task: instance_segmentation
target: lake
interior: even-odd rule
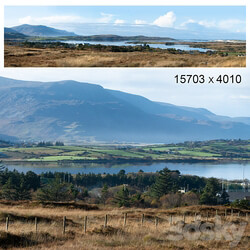
[[[59,42],[71,44],[83,44],[85,43],[94,45],[99,44],[109,46],[111,45],[116,46],[133,46],[138,45],[140,44],[127,43],[128,41],[115,42],[105,41],[83,41],[67,40],[69,41],[59,41]],[[208,51],[208,49],[200,48],[193,48],[188,45],[174,45],[156,44],[147,44],[151,47],[154,48],[167,49],[171,48],[179,50],[190,51],[197,51],[204,52]]]
[[[150,165],[142,164],[135,165],[133,164],[115,165],[107,166],[109,165],[88,163],[88,164],[71,163],[61,165],[53,166],[48,166],[40,164],[26,165],[5,165],[10,171],[15,169],[21,172],[33,171],[38,174],[49,171],[54,172],[68,172],[73,174],[82,173],[111,173],[109,174],[117,173],[123,169],[127,172],[125,173],[133,172],[137,172],[142,169],[145,172],[155,172],[161,170],[165,167],[167,167],[172,170],[179,170],[183,174],[194,175],[206,177],[215,177],[221,179],[229,179],[227,180],[241,179],[245,178],[250,179],[250,163],[246,164],[235,163],[221,164],[214,164],[198,163],[194,164],[184,163],[154,163]]]

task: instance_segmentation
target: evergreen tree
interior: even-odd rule
[[[118,205],[120,207],[124,206],[129,208],[130,204],[129,192],[126,186],[124,185],[121,189],[121,190],[117,192],[115,197],[114,199],[114,203]]]
[[[106,182],[103,186],[101,193],[101,200],[103,204],[105,204],[107,199],[109,196],[108,184],[107,186]]]
[[[180,174],[179,171],[171,171],[167,168],[162,169],[164,170],[159,171],[159,175],[156,178],[155,184],[153,184],[151,191],[153,197],[156,197],[157,199],[166,194],[169,193],[173,192],[174,193],[178,191],[178,179]]]
[[[75,199],[75,198],[77,194],[77,190],[70,184],[66,183],[62,183],[60,178],[56,178],[55,180],[38,190],[37,195],[37,199],[43,201],[67,201]]]
[[[225,189],[226,188],[224,188],[222,193],[220,197],[220,202],[222,205],[230,203],[229,202],[229,196]]]
[[[20,180],[16,179],[12,176],[10,176],[5,184],[3,185],[1,195],[3,199],[10,200],[15,200],[13,201],[22,200],[27,200],[31,199],[31,196],[30,191],[25,180],[23,176],[21,176]]]
[[[207,181],[206,185],[200,198],[200,202],[201,204],[212,205],[217,205],[218,201],[217,194],[220,190],[220,184],[218,180],[219,179],[213,178],[209,178]]]

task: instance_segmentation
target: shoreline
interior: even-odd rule
[[[190,158],[192,159],[180,159],[154,160],[150,161],[146,160],[134,160],[120,159],[111,161],[109,160],[70,160],[48,161],[26,161],[20,160],[10,161],[2,160],[2,163],[5,164],[9,165],[11,164],[16,165],[20,165],[24,164],[29,165],[58,165],[56,166],[63,164],[76,164],[74,163],[81,164],[108,164],[113,165],[118,164],[116,165],[129,164],[143,164],[150,165],[158,163],[181,163],[185,164],[186,163],[190,164],[203,163],[221,164],[236,163],[242,164],[246,163],[246,164],[250,163],[250,159],[196,159]]]

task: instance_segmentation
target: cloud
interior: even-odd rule
[[[137,19],[133,22],[137,25],[147,24],[148,23],[144,20],[141,20]]]
[[[102,17],[98,19],[97,20],[98,23],[107,23],[111,22],[114,16],[113,14],[103,13],[101,13],[101,15]]]
[[[19,24],[41,24],[46,25],[53,24],[57,24],[81,23],[108,23],[112,22],[114,15],[112,14],[104,13],[100,13],[101,17],[99,18],[94,19],[86,18],[80,16],[70,15],[57,15],[53,16],[37,17],[28,16],[20,18],[19,19]]]
[[[230,19],[226,20],[223,20],[218,23],[218,27],[222,29],[231,30],[232,30],[232,29],[237,31],[238,30],[245,31],[246,29],[246,25],[245,21],[244,21],[237,19]]]
[[[77,16],[51,16],[36,18],[34,18],[30,16],[25,16],[27,17],[20,18],[19,21],[20,24],[41,24],[58,23],[67,23],[82,22],[87,21],[82,18],[83,17]]]
[[[192,29],[200,29],[204,28],[211,29],[219,29],[232,32],[245,32],[246,30],[246,24],[244,21],[237,19],[231,19],[216,21],[212,20],[212,21],[205,20],[201,20],[197,21],[198,20],[189,19],[181,24],[180,26],[181,28]]]
[[[196,23],[196,21],[192,19],[190,19],[186,21],[179,25],[182,27],[184,27],[191,23],[192,25],[192,23]]]
[[[164,15],[157,18],[153,23],[155,25],[162,27],[173,27],[176,20],[176,14],[175,16],[174,12],[171,11],[169,12]]]
[[[125,22],[125,20],[117,19],[116,19],[114,23],[118,25],[120,24],[124,24]]]

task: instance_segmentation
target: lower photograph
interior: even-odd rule
[[[249,183],[250,177],[250,122],[249,95],[250,87],[231,71],[228,80],[237,79],[237,83],[225,84],[180,84],[175,81],[178,71],[169,73],[163,70],[141,69],[100,69],[18,69],[1,70],[0,76],[0,249],[7,249],[237,249],[250,249],[250,228],[249,223],[250,201]],[[226,78],[213,70],[213,81]],[[206,80],[212,78],[207,70]]]

